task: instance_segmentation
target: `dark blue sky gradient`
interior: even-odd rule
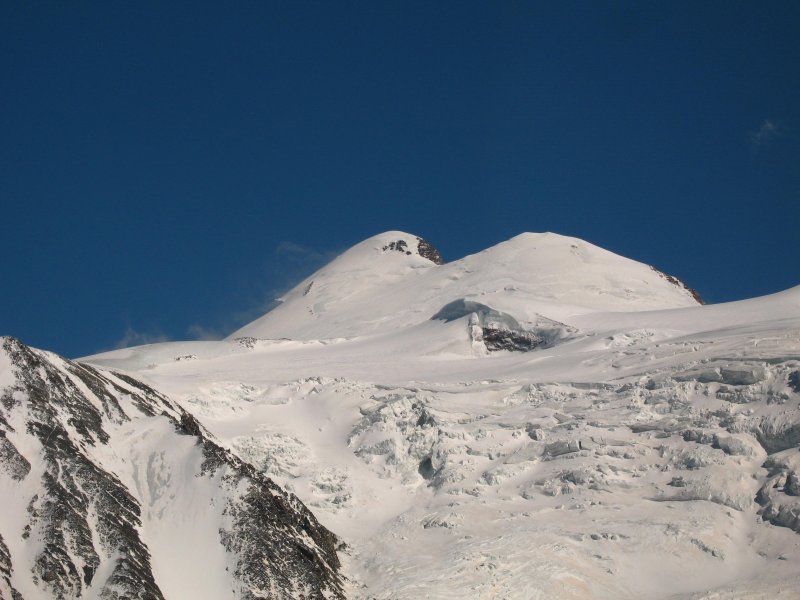
[[[295,2],[216,3],[10,2],[0,3],[0,200],[4,254],[0,269],[0,332],[75,357],[122,344],[221,335],[262,313],[274,295],[350,245],[385,229],[403,229],[430,239],[449,260],[473,253],[524,231],[550,231],[577,236],[685,279],[712,303],[776,292],[800,283],[800,2]]]

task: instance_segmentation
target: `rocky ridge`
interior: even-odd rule
[[[105,371],[27,347],[14,338],[3,338],[0,364],[0,483],[4,498],[4,514],[0,518],[0,591],[3,598],[132,598],[151,599],[174,598],[177,586],[191,583],[163,570],[171,557],[158,546],[158,528],[174,526],[170,507],[190,507],[217,541],[217,562],[192,564],[182,574],[202,579],[205,570],[218,568],[225,576],[230,598],[343,598],[336,537],[323,527],[296,497],[281,490],[273,481],[214,442],[195,418],[158,392],[129,376]],[[198,523],[186,522],[182,534],[190,538]]]
[[[661,277],[677,287],[687,291],[699,305],[704,305],[705,302],[697,290],[689,286],[682,280],[674,276],[666,274],[651,266],[650,268]]]

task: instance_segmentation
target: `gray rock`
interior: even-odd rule
[[[580,451],[582,449],[580,441],[576,440],[558,440],[545,445],[545,456],[553,457]]]
[[[800,370],[795,370],[788,375],[787,381],[790,388],[796,393],[800,393]]]
[[[740,386],[751,385],[763,380],[765,375],[763,369],[755,368],[743,368],[729,367],[720,369],[720,376],[723,383],[734,386]]]
[[[540,441],[544,440],[545,436],[545,432],[540,425],[528,423],[526,427],[526,432],[532,440]]]
[[[741,437],[732,435],[716,434],[713,441],[712,446],[721,449],[727,454],[737,456],[756,456],[756,450],[753,443]]]

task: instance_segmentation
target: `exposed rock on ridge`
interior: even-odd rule
[[[705,302],[700,295],[698,291],[690,287],[680,279],[674,276],[666,274],[651,266],[651,269],[664,279],[676,286],[687,291],[694,299],[699,304],[704,306]]]
[[[152,551],[147,542],[159,524],[148,511],[145,503],[167,492],[191,499],[198,491],[215,485],[208,505],[197,508],[210,516],[221,510],[217,534],[230,566],[219,569],[230,573],[233,598],[343,598],[335,536],[322,527],[298,499],[282,490],[271,480],[217,445],[191,415],[151,388],[128,376],[106,372],[30,348],[13,338],[2,338],[0,376],[7,386],[0,390],[0,478],[26,495],[17,506],[4,506],[6,516],[0,523],[0,596],[16,600],[36,589],[36,598],[172,598],[155,575]],[[164,491],[156,486],[179,478],[174,465],[152,471],[164,457],[156,448],[114,444],[148,428],[159,428],[180,460],[180,447],[188,450],[180,471],[191,474],[184,484]],[[126,475],[141,459],[147,463],[147,483]],[[114,448],[123,448],[130,452],[119,464]],[[178,442],[183,434],[196,438],[193,445]],[[199,563],[195,566],[198,574],[210,566]],[[168,499],[159,510],[169,511]]]
[[[445,262],[438,250],[431,244],[425,240],[418,237],[418,252],[421,256],[430,260],[438,265],[443,265]]]
[[[417,252],[420,256],[429,260],[437,265],[443,265],[445,262],[437,249],[432,244],[417,236]],[[401,239],[389,243],[382,248],[383,251],[397,251],[411,256],[413,253],[409,246],[407,241]]]
[[[0,598],[9,598],[12,600],[20,600],[23,598],[19,593],[11,584],[11,576],[13,569],[11,563],[10,553],[1,536],[0,537]]]

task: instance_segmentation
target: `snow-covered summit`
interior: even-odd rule
[[[437,251],[429,242],[418,236],[400,231],[388,231],[363,240],[344,252],[317,273],[338,274],[362,270],[368,270],[377,273],[402,272],[404,267],[409,268],[432,267],[443,262]],[[436,255],[439,259],[433,259],[432,255]]]
[[[521,321],[535,321],[541,316],[562,321],[574,315],[597,311],[641,311],[696,306],[699,300],[679,281],[644,264],[620,256],[579,239],[551,233],[525,233],[478,253],[444,265],[434,246],[414,235],[392,230],[367,239],[348,250],[287,293],[278,307],[232,334],[231,338],[240,337],[310,339],[349,337],[388,331],[418,324],[429,319],[445,305],[459,299],[474,300],[511,314]]]

